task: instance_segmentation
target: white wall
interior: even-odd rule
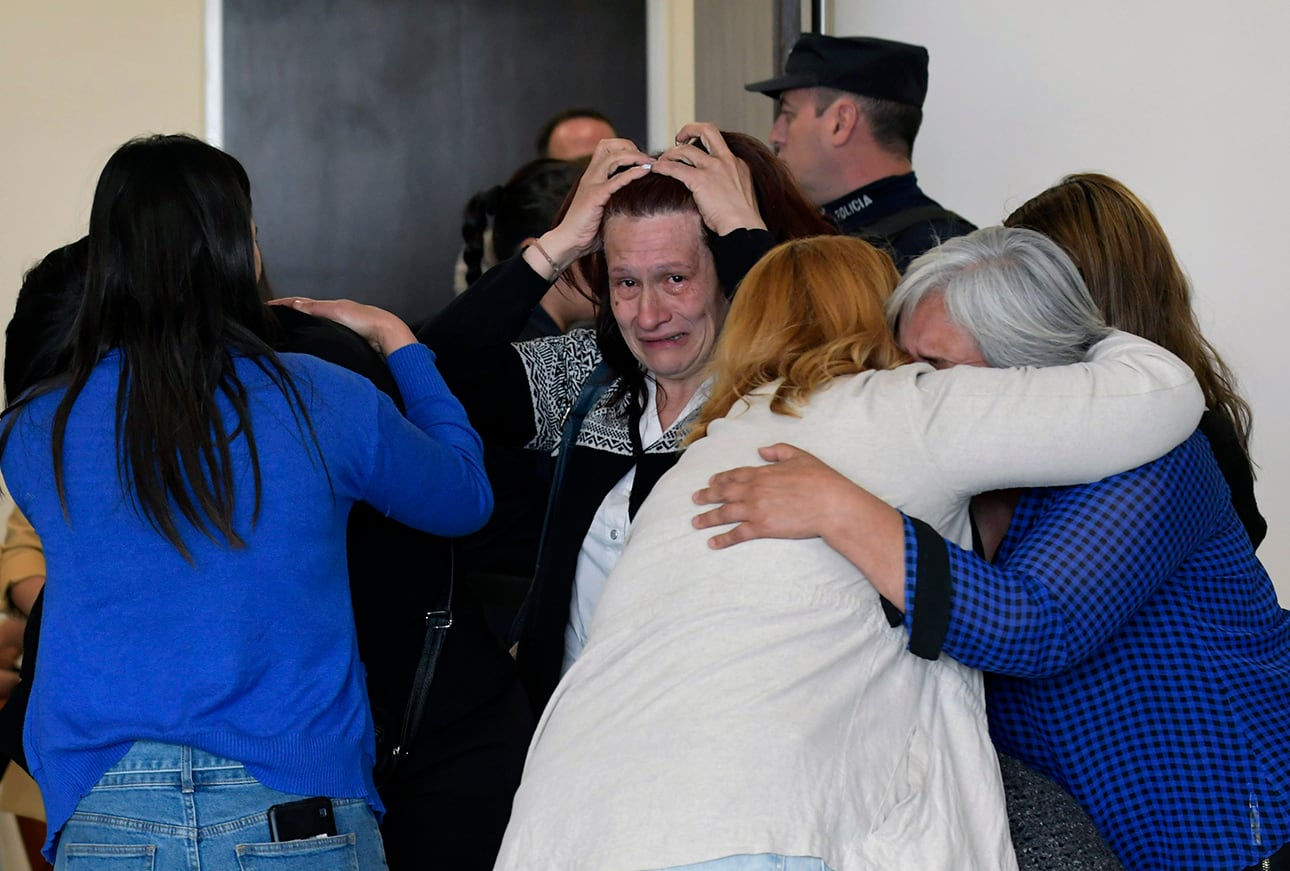
[[[674,144],[675,133],[684,124],[694,119],[695,93],[694,19],[695,13],[693,0],[647,0],[647,142],[645,149],[651,153],[662,151]]]
[[[1227,5],[1201,0],[1085,0],[1079,4],[1029,0],[977,0],[971,4],[918,0],[838,0],[833,7],[830,34],[874,35],[924,44],[932,57],[924,126],[915,150],[915,166],[926,192],[980,224],[996,223],[1019,204],[1069,172],[1096,169],[1121,179],[1155,210],[1193,282],[1202,328],[1237,373],[1255,414],[1254,458],[1258,466],[1257,498],[1271,529],[1258,554],[1276,583],[1283,604],[1290,601],[1290,513],[1290,414],[1281,350],[1290,316],[1289,268],[1279,258],[1290,224],[1285,214],[1290,195],[1290,63],[1283,44],[1290,33],[1290,4],[1282,0],[1245,0]]]
[[[72,0],[4,0],[0,29],[0,129],[5,158],[0,163],[0,190],[5,208],[0,218],[0,316],[7,322],[24,270],[53,248],[85,234],[94,185],[102,166],[117,146],[132,136],[152,132],[203,132],[203,0],[121,0],[103,4]]]
[[[0,184],[0,323],[8,323],[24,272],[50,250],[85,235],[94,186],[105,161],[119,145],[132,136],[153,132],[203,132],[203,0],[116,0],[110,4],[78,0],[3,0],[0,4],[0,137],[3,144]],[[0,517],[9,510],[8,498],[0,498]]]
[[[115,0],[109,4],[79,0],[2,0],[0,10],[0,140],[3,144],[0,178],[0,322],[8,323],[24,272],[52,248],[73,241],[85,233],[94,186],[107,157],[126,139],[147,132],[202,132],[203,31],[202,0]],[[0,820],[0,866],[7,871],[29,868],[12,816]],[[6,496],[0,502],[0,519],[6,515],[11,505]]]

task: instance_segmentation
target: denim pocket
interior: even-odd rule
[[[156,846],[148,844],[138,845],[118,845],[106,844],[66,843],[59,851],[59,868],[68,871],[153,871]]]
[[[342,835],[281,842],[242,844],[235,847],[240,871],[360,871],[356,834],[347,833]]]

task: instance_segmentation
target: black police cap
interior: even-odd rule
[[[816,34],[803,34],[795,44],[788,57],[783,76],[746,85],[746,90],[763,93],[776,99],[783,91],[797,88],[828,87],[864,96],[896,102],[922,108],[928,86],[928,52],[924,47],[875,37],[833,37]]]

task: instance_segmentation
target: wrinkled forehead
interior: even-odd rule
[[[647,236],[654,237],[667,237],[675,242],[696,242],[706,247],[705,231],[703,221],[697,210],[674,210],[645,215],[623,214],[613,214],[606,217],[602,225],[602,236],[607,253],[610,247],[621,247],[625,243]]]
[[[610,274],[624,270],[641,273],[679,269],[688,271],[715,268],[711,252],[707,246],[701,218],[694,212],[673,212],[643,217],[619,215],[606,219],[603,228],[604,255]]]

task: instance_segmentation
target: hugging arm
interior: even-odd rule
[[[1003,369],[963,366],[918,373],[906,407],[909,424],[928,460],[933,463],[950,492],[966,497],[1001,488],[1076,484],[1121,472],[1159,457],[1191,436],[1204,410],[1204,398],[1192,370],[1165,348],[1130,334],[1117,331],[1095,345],[1081,364]]]
[[[693,525],[700,529],[731,523],[737,526],[709,540],[712,547],[721,548],[756,538],[801,539],[819,537],[860,569],[889,603],[904,602],[905,560],[902,548],[903,525],[900,513],[811,454],[789,444],[777,444],[758,450],[770,466],[737,468],[712,476],[707,487],[694,494],[696,504],[718,504],[693,518]]]
[[[1221,518],[1228,494],[1204,438],[1198,434],[1159,460],[1102,481],[1035,494],[1037,516],[1018,541],[1006,543],[1001,565],[993,565],[944,538],[922,521],[905,516],[809,455],[788,446],[774,446],[780,462],[798,466],[787,471],[804,489],[778,482],[788,493],[775,506],[760,488],[776,485],[775,477],[749,478],[737,470],[717,475],[712,486],[696,495],[696,501],[723,500],[726,504],[694,519],[700,529],[744,516],[743,523],[713,542],[715,547],[754,537],[804,538],[819,535],[858,567],[889,603],[901,606],[912,652],[934,660],[943,650],[970,667],[1027,678],[1057,673],[1082,660],[1105,641],[1164,582]],[[805,507],[809,501],[819,506],[846,506],[840,520],[822,521]]]
[[[1044,369],[1000,370],[965,367],[918,373],[906,407],[929,460],[941,470],[946,488],[964,496],[1002,487],[1075,482],[1106,475],[1158,456],[1190,434],[1204,406],[1192,371],[1161,347],[1124,333],[1116,333],[1091,350],[1088,363]],[[736,469],[713,476],[709,487],[695,494],[697,504],[719,504],[694,518],[698,529],[732,522],[740,525],[712,540],[713,547],[724,547],[756,537],[821,537],[858,566],[886,599],[904,608],[902,561],[874,530],[891,532],[896,526],[894,510],[814,457],[789,446],[775,446],[762,456],[772,465]],[[838,506],[822,515],[820,505]]]

